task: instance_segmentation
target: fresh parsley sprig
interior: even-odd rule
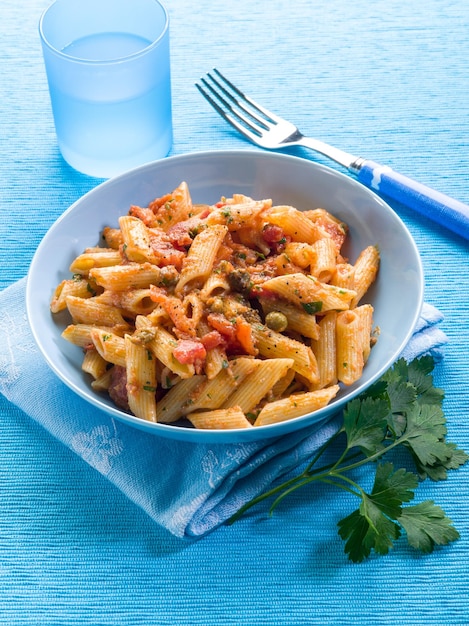
[[[426,356],[408,363],[402,358],[363,394],[348,403],[344,410],[343,424],[335,436],[321,447],[307,466],[300,474],[247,502],[229,521],[236,521],[249,509],[265,499],[275,497],[269,509],[271,513],[281,501],[298,488],[314,482],[322,482],[342,489],[358,497],[360,501],[359,507],[338,523],[339,536],[345,541],[345,551],[352,562],[361,562],[373,552],[386,555],[404,531],[409,545],[425,553],[431,552],[436,545],[445,545],[459,538],[459,533],[441,508],[431,500],[410,506],[419,483],[428,478],[435,481],[445,480],[448,470],[457,469],[469,459],[468,455],[454,444],[446,441],[446,421],[442,408],[444,392],[433,385],[434,360]],[[373,485],[370,494],[350,477],[350,473],[367,463],[374,463],[376,471]],[[393,463],[382,458],[397,449],[407,449],[416,471],[395,467]],[[326,465],[319,465],[320,458],[338,437],[344,437],[346,442],[344,448],[335,461]]]

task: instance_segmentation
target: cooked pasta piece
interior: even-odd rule
[[[271,200],[256,201],[246,197],[242,196],[238,202],[226,202],[212,210],[205,220],[208,225],[225,225],[231,231],[248,227],[256,221],[256,217],[271,206]]]
[[[361,324],[360,342],[362,346],[364,361],[365,365],[370,355],[373,340],[372,333],[373,316],[374,308],[369,304],[365,304],[354,309],[355,313],[359,316]]]
[[[93,324],[71,324],[66,327],[62,333],[62,337],[71,343],[82,348],[89,348],[93,343],[91,336],[92,330],[101,330],[108,334],[110,331],[109,327],[99,327]],[[123,337],[125,330],[129,330],[127,326],[121,328],[117,327],[112,327],[112,332]]]
[[[323,313],[329,310],[345,310],[349,308],[352,300],[356,295],[355,291],[320,282],[314,277],[300,273],[290,275],[278,276],[268,280],[263,283],[262,288],[275,293],[282,297],[287,299],[310,314]]]
[[[335,285],[336,287],[354,290],[355,284],[355,270],[354,266],[346,262],[337,263],[335,272],[331,279],[330,284]]]
[[[280,226],[285,233],[294,241],[303,242],[311,244],[318,240],[328,236],[325,230],[307,217],[304,213],[293,207],[289,206],[273,206],[270,210],[266,212],[266,219],[271,223]]]
[[[87,373],[91,375],[94,379],[98,379],[102,377],[106,372],[108,367],[108,363],[100,354],[95,348],[86,350],[84,356],[82,364],[82,370]]]
[[[124,244],[121,230],[118,228],[113,228],[108,226],[103,229],[102,237],[108,247],[117,250]]]
[[[126,368],[126,358],[125,341],[123,337],[121,337],[110,331],[97,328],[90,333],[93,344],[98,352],[106,362]]]
[[[111,385],[112,375],[112,367],[106,370],[102,375],[91,382],[91,386],[94,391],[99,392],[103,392],[108,391]]]
[[[202,375],[195,375],[189,378],[183,379],[172,387],[169,390],[157,404],[156,415],[156,421],[163,423],[171,423],[176,421],[189,412],[193,399],[193,395],[204,382],[206,378]]]
[[[72,273],[77,274],[88,275],[90,269],[97,267],[105,267],[117,265],[123,260],[118,250],[99,248],[94,248],[92,249],[88,249],[82,254],[75,258],[69,268]]]
[[[303,376],[311,383],[317,383],[319,379],[318,369],[316,359],[311,348],[303,343],[261,325],[255,324],[253,327],[253,333],[257,347],[261,355],[268,359],[287,358],[293,361],[292,366],[294,370]]]
[[[107,290],[93,299],[97,302],[113,306],[121,310],[126,315],[134,317],[138,315],[148,315],[157,307],[157,303],[152,300],[150,294],[150,289],[133,289],[126,291],[120,291],[116,292]]]
[[[315,260],[314,250],[312,244],[308,244],[303,242],[292,241],[285,244],[284,253],[296,266],[305,270],[310,267]]]
[[[150,202],[148,208],[153,214],[152,227],[157,227],[166,232],[176,223],[182,222],[188,218],[191,212],[195,212],[192,202],[188,185],[183,181],[180,185],[169,194]],[[135,207],[131,207],[131,214]]]
[[[73,296],[81,298],[90,298],[96,295],[97,289],[96,283],[85,278],[75,277],[77,278],[64,280],[59,284],[55,290],[51,302],[50,309],[53,314],[67,309],[67,296]]]
[[[125,250],[125,255],[130,261],[139,263],[150,262],[154,260],[154,255],[151,248],[150,231],[140,219],[127,215],[119,218],[119,226],[122,234]]]
[[[97,284],[111,291],[123,291],[141,288],[149,288],[151,284],[158,284],[164,279],[166,275],[162,268],[148,263],[126,263],[126,264],[104,268],[94,268],[90,270],[91,277],[95,279]]]
[[[337,345],[336,334],[337,312],[332,311],[323,316],[319,324],[319,330],[318,339],[312,342],[313,351],[316,357],[318,366],[319,380],[317,384],[318,388],[323,388],[337,383]]]
[[[200,291],[200,295],[202,299],[206,300],[210,297],[229,293],[230,289],[230,284],[226,276],[221,273],[211,273],[207,278],[205,282]]]
[[[246,417],[240,407],[231,407],[226,409],[220,409],[211,411],[191,413],[188,417],[194,426],[199,429],[221,430],[247,428],[251,428],[252,425]]]
[[[258,298],[265,316],[273,312],[278,312],[282,314],[286,317],[287,323],[285,330],[293,331],[307,338],[316,339],[319,337],[319,329],[316,316],[308,313],[304,310],[287,301],[280,298],[266,298],[261,296]]]
[[[356,307],[375,279],[379,265],[379,252],[377,246],[369,246],[361,252],[354,265],[354,289],[356,292],[356,297],[351,301],[351,306]]]
[[[309,392],[293,394],[288,397],[268,403],[260,411],[254,423],[255,427],[286,421],[315,411],[327,405],[337,394],[339,390],[339,385],[334,385],[323,389]]]
[[[121,310],[113,306],[97,302],[94,298],[81,298],[74,296],[67,296],[66,301],[67,307],[74,322],[78,324],[94,324],[98,326],[105,326],[110,327],[117,326],[126,327],[128,324],[122,315]]]
[[[258,361],[257,368],[245,378],[244,383],[237,388],[227,399],[223,404],[221,408],[226,408],[235,406],[239,406],[245,413],[249,413],[268,393],[276,383],[276,382],[282,378],[293,365],[293,360],[286,358],[274,358],[263,361]]]
[[[236,389],[242,385],[247,377],[258,368],[260,362],[250,358],[240,357],[230,362],[229,366],[221,370],[216,377],[210,380],[207,378],[202,385],[198,387],[196,393],[192,394],[190,405],[187,408],[187,413],[191,413],[196,410],[203,409],[213,409],[221,407]]]
[[[197,234],[184,261],[179,280],[175,288],[175,293],[178,294],[182,293],[183,289],[191,283],[196,283],[199,287],[203,285],[213,268],[214,262],[219,248],[227,232],[227,227],[222,225],[213,225],[208,227]]]
[[[134,415],[148,421],[156,422],[156,370],[155,359],[148,349],[129,335],[125,335],[126,374],[127,382],[126,384],[129,407]]]
[[[355,309],[339,313],[337,317],[336,334],[337,332],[337,375],[339,380],[347,385],[351,385],[361,377],[365,363],[368,357],[370,349],[371,321],[372,308],[371,305],[364,305]]]
[[[311,246],[313,257],[310,267],[310,274],[315,277],[321,282],[325,283],[329,283],[336,270],[337,252],[335,244],[333,240],[329,238],[323,238],[318,240]]]

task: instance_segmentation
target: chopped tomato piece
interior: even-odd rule
[[[254,356],[258,354],[253,337],[251,324],[244,318],[242,316],[238,316],[235,323],[236,337],[237,340],[240,344],[245,352],[250,355]]]
[[[276,225],[271,224],[267,224],[262,231],[262,236],[265,241],[269,243],[279,242],[286,236],[282,228]]]
[[[201,341],[189,339],[178,340],[178,343],[173,352],[174,357],[182,364],[193,364],[206,358],[206,350]]]
[[[154,225],[155,216],[152,210],[148,208],[140,207],[141,206],[132,205],[129,211],[129,215],[139,218],[146,226],[150,227]]]
[[[210,350],[220,345],[224,345],[224,341],[222,335],[216,330],[214,330],[207,333],[207,334],[200,338],[200,340],[204,346],[206,350]]]
[[[223,314],[219,313],[212,313],[207,316],[207,320],[210,325],[213,328],[223,335],[231,339],[235,338],[236,330],[234,324],[228,320],[226,318]]]

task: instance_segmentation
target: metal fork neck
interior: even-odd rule
[[[331,159],[354,173],[358,172],[364,161],[364,159],[350,154],[344,151],[323,142],[317,139],[303,136],[298,142],[298,144],[316,151]]]
[[[360,157],[356,157],[354,161],[348,166],[349,171],[350,171],[355,174],[359,172],[366,160],[364,158]]]

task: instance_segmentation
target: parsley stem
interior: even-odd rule
[[[328,484],[346,491],[360,498],[362,497],[362,491],[358,485],[352,481],[346,481],[357,487],[359,490],[358,492],[351,488],[347,486],[333,480],[329,479],[322,479],[321,482]],[[340,478],[346,480],[345,476],[337,475],[336,478]]]
[[[304,473],[312,476],[325,471],[339,468],[339,466],[346,462],[348,462],[362,455],[363,454],[359,451],[350,454],[342,455],[338,461],[332,462],[328,464],[315,469],[311,467],[312,465],[310,463]],[[349,466],[342,466],[347,470]]]
[[[390,444],[384,447],[373,454],[369,456],[366,456],[361,460],[341,468],[342,471],[347,472],[360,467],[365,464],[375,461],[379,459],[386,454],[391,450],[406,441],[406,437],[404,436],[400,438],[395,440]]]
[[[335,434],[320,447],[309,464],[305,467],[304,474],[309,474],[313,467],[317,462],[324,452],[334,440],[338,438],[344,431],[343,425]]]
[[[286,489],[275,499],[270,508],[270,514],[272,514],[274,510],[281,501],[287,496],[297,489],[317,479],[310,477],[304,477],[304,479],[296,484],[294,484],[287,489]]]
[[[309,480],[305,480],[306,477],[302,474],[300,474],[271,489],[268,491],[263,493],[244,504],[234,515],[229,518],[228,523],[232,523],[239,519],[245,512],[260,502],[273,496],[283,490],[288,488],[298,482],[298,487],[311,481]]]

